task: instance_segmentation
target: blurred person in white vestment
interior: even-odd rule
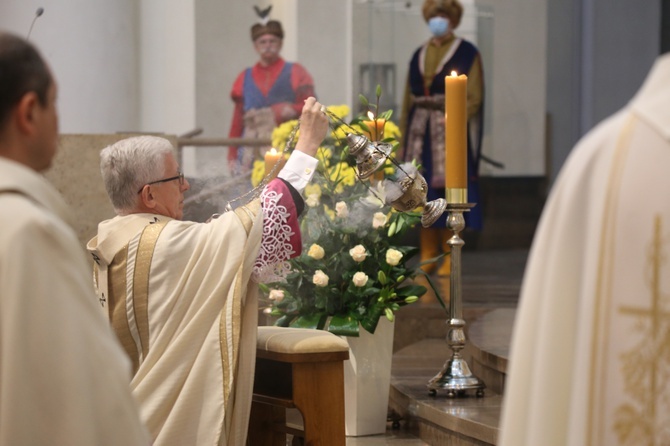
[[[499,446],[556,445],[669,445],[670,438],[670,175],[670,54],[658,58],[640,90],[625,107],[592,129],[574,148],[553,186],[534,239],[525,273],[511,345],[509,371],[505,389]]]
[[[40,173],[50,166],[57,149],[58,121],[56,106],[56,83],[48,67],[36,49],[22,38],[0,31],[0,445],[99,445],[149,445],[149,436],[140,421],[138,410],[129,390],[130,364],[108,324],[98,308],[85,255],[72,228],[67,221],[72,215],[59,193]]]

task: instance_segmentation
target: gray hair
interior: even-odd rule
[[[101,160],[100,168],[106,190],[114,208],[117,213],[130,213],[135,210],[139,202],[138,191],[147,183],[161,179],[165,172],[165,159],[168,154],[175,154],[174,148],[168,140],[160,137],[144,135],[125,139],[117,142],[103,149],[100,154]]]

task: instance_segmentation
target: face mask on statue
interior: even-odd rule
[[[430,30],[432,34],[436,37],[444,36],[449,30],[449,23],[448,19],[440,16],[436,16],[429,19],[428,24]]]

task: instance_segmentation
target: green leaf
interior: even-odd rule
[[[373,286],[366,288],[365,292],[362,294],[367,297],[372,296],[376,296],[380,293],[380,289],[376,287],[371,287]]]
[[[291,323],[289,327],[298,328],[323,329],[326,319],[326,315],[319,313],[312,315],[306,315],[300,316]]]
[[[361,320],[360,323],[363,328],[370,333],[374,334],[380,318],[385,310],[383,305],[376,304],[372,306]]]
[[[427,288],[421,285],[409,285],[396,290],[398,296],[405,298],[409,296],[421,296],[427,292]]]
[[[284,327],[288,327],[290,323],[295,317],[294,315],[284,315],[275,321],[274,325],[277,326]]]
[[[321,309],[325,309],[327,305],[328,301],[328,296],[324,293],[317,293],[314,300],[314,304],[316,308]]]
[[[417,275],[422,275],[425,277],[439,302],[442,307],[448,315],[449,311],[440,293],[439,289],[435,285],[429,274],[422,270],[423,269],[417,268]]]
[[[360,94],[359,95],[359,99],[362,105],[366,107],[370,106],[369,105],[369,101],[368,100],[364,95]]]
[[[437,256],[423,261],[418,264],[419,269],[420,271],[420,267],[425,265],[435,263],[439,261],[448,254],[443,253]]]
[[[330,321],[327,330],[332,333],[338,335],[342,336],[346,336],[359,337],[359,322],[353,316],[348,315],[346,316],[333,316]]]

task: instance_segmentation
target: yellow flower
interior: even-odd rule
[[[322,193],[321,187],[317,184],[313,183],[309,183],[311,184],[306,185],[304,191],[305,196],[313,195],[317,195],[317,199],[321,197]]]
[[[317,150],[316,157],[323,166],[327,168],[330,166],[330,160],[332,156],[332,150],[329,148],[323,147],[321,147]]]
[[[251,176],[251,181],[253,188],[260,184],[263,179],[265,175],[265,164],[263,160],[254,160]]]
[[[317,244],[312,244],[309,249],[307,255],[312,258],[316,260],[320,260],[321,259],[325,256],[325,253],[324,248]]]
[[[334,220],[336,216],[336,212],[326,205],[324,205],[324,213],[328,216],[330,220]]]
[[[394,174],[396,170],[396,167],[389,158],[387,158],[383,167],[383,171],[385,175],[389,176]]]
[[[366,135],[365,134],[368,132],[362,128],[364,127],[357,123],[355,124],[354,124],[350,127],[352,128],[354,133]]]
[[[399,251],[392,248],[391,248],[387,250],[386,255],[386,261],[389,265],[394,266],[398,265],[403,256],[403,254]]]
[[[331,132],[333,138],[337,140],[345,140],[348,132],[349,133],[352,131],[347,127],[342,125],[342,126],[337,127],[336,129]]]
[[[330,112],[339,118],[343,120],[348,115],[350,111],[349,107],[345,104],[341,104],[343,105],[336,105],[328,106],[327,108],[329,112]]]
[[[292,120],[283,123],[278,126],[273,130],[271,140],[272,138],[272,146],[279,151],[284,150],[290,134],[299,121],[295,120]],[[299,135],[298,131],[293,142],[296,142]]]
[[[394,122],[390,121],[386,121],[385,125],[384,126],[384,138],[393,138],[397,140],[401,140],[401,133],[399,128]]]
[[[313,194],[307,194],[307,196],[305,200],[305,204],[309,207],[315,207],[320,203],[318,194],[311,193]]]
[[[351,186],[355,185],[357,176],[354,168],[350,166],[345,162],[341,162],[336,165],[332,167],[328,171],[330,180],[334,182],[339,181],[338,185],[336,186],[335,193],[342,193],[344,189],[344,186]]]

